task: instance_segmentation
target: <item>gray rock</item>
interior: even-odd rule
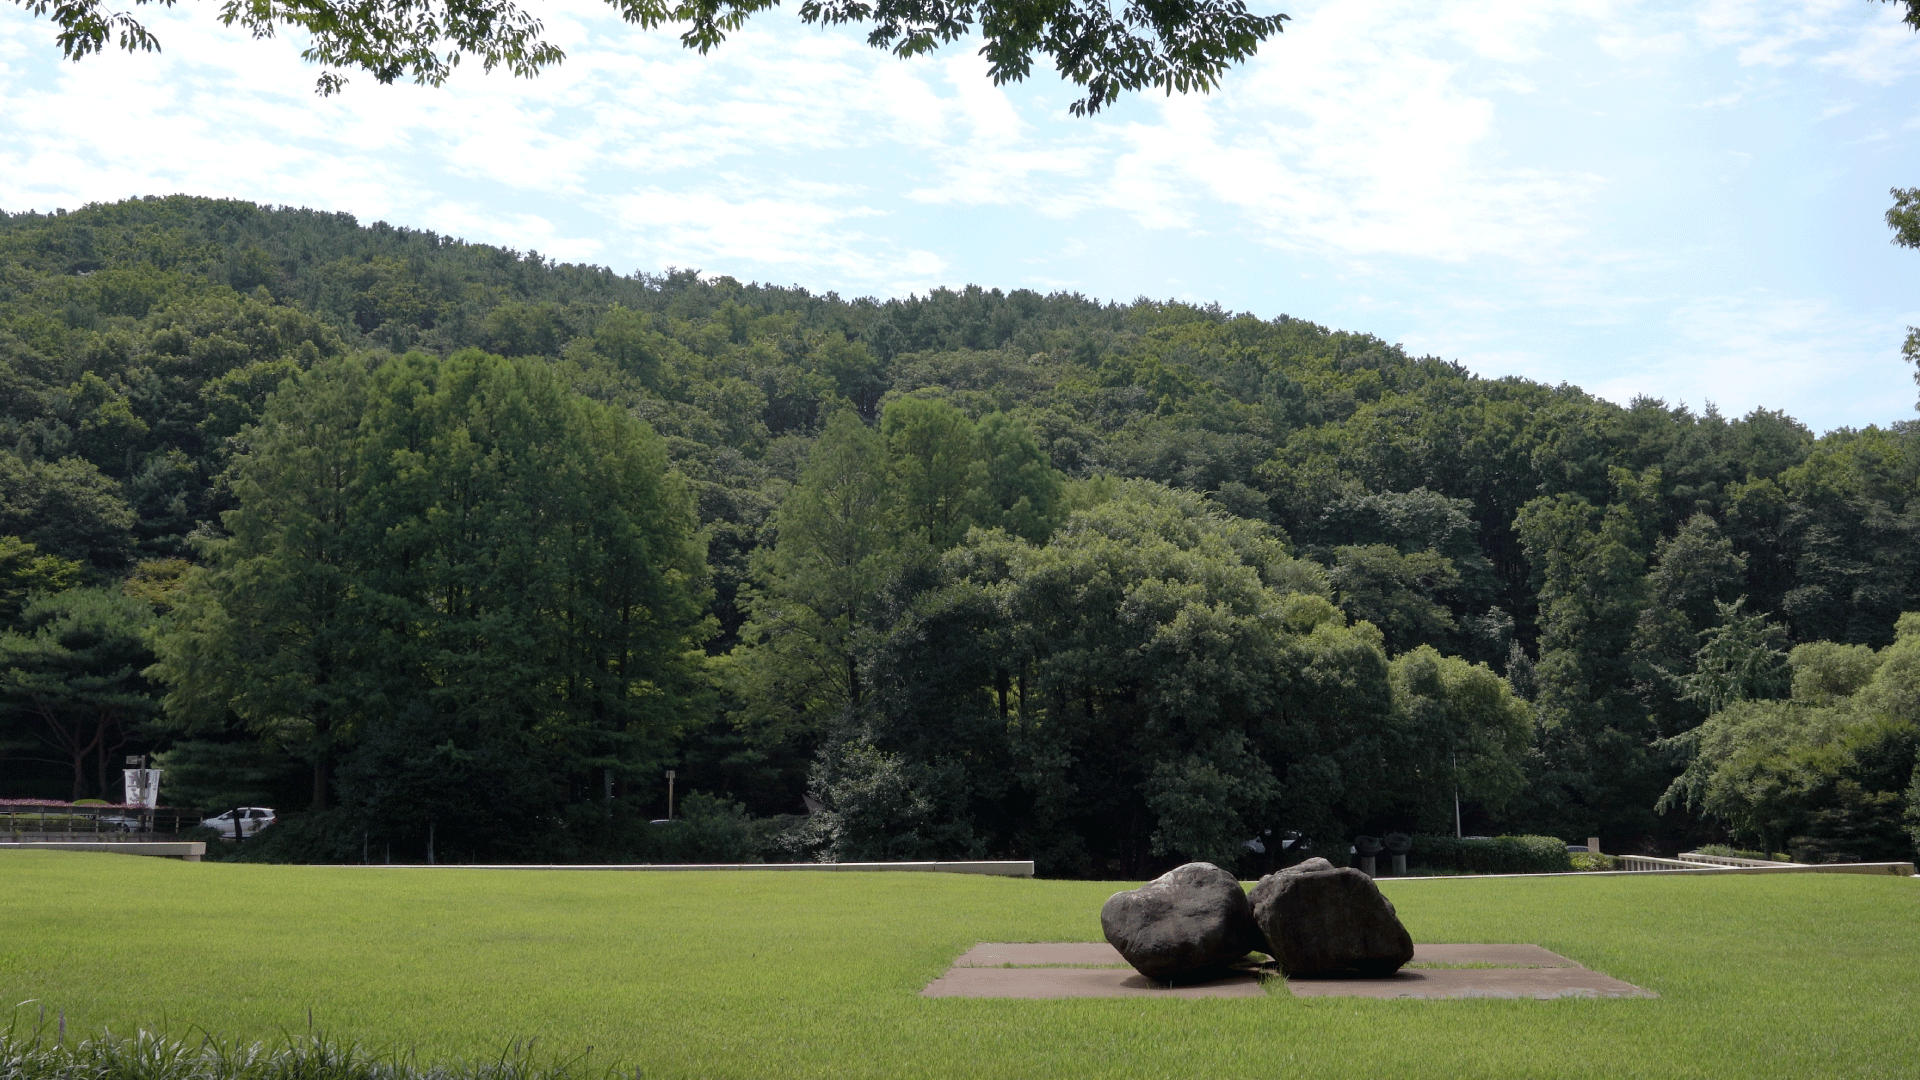
[[[1367,875],[1353,868],[1304,869],[1309,862],[1262,878],[1250,894],[1254,917],[1268,944],[1266,949],[1286,975],[1316,975],[1349,972],[1373,976],[1389,975],[1413,958],[1413,943],[1391,904]]]
[[[1105,937],[1140,974],[1157,981],[1170,981],[1222,968],[1264,945],[1244,889],[1231,873],[1209,863],[1195,862],[1177,868],[1138,889],[1113,894],[1100,911]]]
[[[1329,871],[1334,869],[1333,864],[1323,857],[1313,857],[1287,868],[1282,869],[1279,873],[1306,873],[1320,871]]]

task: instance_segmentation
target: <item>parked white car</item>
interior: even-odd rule
[[[201,825],[219,832],[230,839],[235,837],[236,822],[239,827],[239,838],[250,837],[278,820],[273,808],[251,807],[242,807],[202,820]]]

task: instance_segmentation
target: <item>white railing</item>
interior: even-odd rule
[[[1694,858],[1699,853],[1688,853],[1677,859],[1638,855],[1618,855],[1619,872],[1653,871],[1664,872],[1682,871],[1696,873],[1813,873],[1884,874],[1902,876],[1916,876],[1914,864],[1906,862],[1821,864],[1817,865],[1753,860],[1737,860],[1729,857],[1701,856]]]
[[[1700,869],[1700,863],[1642,855],[1616,855],[1620,869],[1624,871],[1647,871]]]
[[[1803,864],[1774,860],[1763,860],[1708,854],[1697,852],[1684,852],[1677,856],[1678,860],[1699,864],[1726,866],[1766,867],[1771,866],[1798,866]]]

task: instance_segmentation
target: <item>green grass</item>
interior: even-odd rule
[[[65,1012],[70,1033],[159,1028],[178,1036],[264,1039],[306,1031],[307,1009],[330,1035],[435,1060],[480,1059],[529,1037],[559,1056],[591,1051],[593,1069],[646,1077],[1178,1076],[1251,1077],[1894,1077],[1920,1072],[1920,880],[1842,875],[1563,878],[1382,882],[1418,942],[1532,942],[1663,995],[1658,1000],[1373,1001],[1269,995],[1263,999],[1034,1001],[922,999],[916,993],[974,942],[1099,940],[1098,906],[1118,885],[928,874],[648,873],[357,869],[183,863],[117,855],[0,852],[0,993]]]

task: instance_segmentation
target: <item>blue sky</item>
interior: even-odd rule
[[[1756,407],[1784,408],[1819,430],[1911,418],[1916,389],[1898,351],[1907,324],[1920,324],[1920,252],[1892,248],[1882,217],[1891,186],[1920,186],[1920,38],[1898,22],[1898,8],[1863,0],[1640,2],[1633,0],[1323,0],[1256,7],[1292,14],[1289,30],[1210,95],[1140,95],[1088,121],[1066,114],[1075,89],[1049,76],[995,89],[967,42],[907,63],[865,48],[857,32],[815,30],[774,9],[706,58],[681,49],[672,33],[636,31],[590,0],[534,5],[569,59],[533,82],[464,68],[440,90],[354,80],[340,97],[317,99],[296,38],[255,41],[217,24],[208,5],[139,9],[166,46],[163,54],[60,60],[48,24],[0,7],[0,209],[42,209],[177,191],[325,208],[630,271],[678,266],[850,295],[903,295],[943,284],[1073,290],[1104,299],[1175,298],[1372,333],[1485,373],[1570,382],[1620,402],[1640,393],[1739,414]]]

